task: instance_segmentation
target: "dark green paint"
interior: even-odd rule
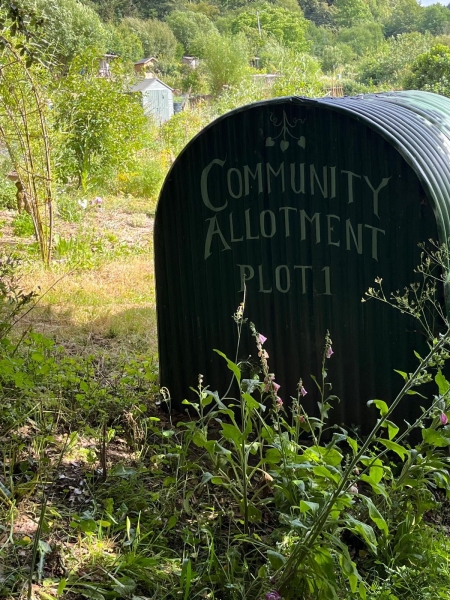
[[[423,350],[425,343],[413,320],[376,301],[361,303],[361,297],[379,275],[386,291],[401,289],[413,280],[420,253],[417,244],[428,239],[447,239],[450,233],[447,193],[450,189],[449,133],[450,129],[450,101],[427,93],[408,92],[360,99],[318,100],[287,98],[248,106],[219,118],[194,139],[175,162],[161,193],[155,224],[155,257],[161,384],[169,388],[174,406],[179,408],[201,372],[209,386],[223,394],[229,383],[229,371],[213,349],[218,348],[234,359],[237,335],[231,317],[242,300],[241,273],[248,275],[246,315],[266,337],[270,365],[281,388],[279,393],[286,402],[294,395],[300,376],[309,393],[305,405],[312,410],[316,399],[310,374],[320,375],[325,332],[330,331],[335,353],[328,363],[334,392],[342,399],[334,414],[337,421],[364,427],[373,419],[365,403],[372,398],[392,399],[402,384],[394,369],[410,372],[415,364],[413,350]],[[258,358],[252,337],[245,334],[238,358]],[[413,406],[403,411],[402,416],[410,419],[415,410]],[[207,198],[201,186],[202,176],[207,182]],[[303,167],[305,176],[303,190],[299,178]],[[381,185],[376,204],[373,192]],[[296,174],[291,182],[291,163]]]

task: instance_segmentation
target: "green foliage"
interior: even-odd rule
[[[134,18],[126,18],[121,23],[121,27],[127,29],[139,39],[142,46],[143,52],[145,57],[149,57],[153,56],[159,58],[170,60],[174,58],[177,46],[177,41],[170,28],[166,23],[153,19],[149,19],[145,21]]]
[[[279,70],[282,75],[275,83],[272,91],[274,96],[301,95],[315,97],[322,95],[323,90],[323,86],[320,80],[321,72],[319,63],[312,57],[306,54],[299,54],[289,50],[285,50],[280,57]]]
[[[202,41],[204,37],[208,37],[217,33],[217,29],[211,20],[205,15],[199,12],[187,11],[174,11],[167,17],[167,23],[173,32],[177,40],[182,46],[186,54],[197,56],[202,55],[202,49],[203,45]]]
[[[124,61],[130,61],[135,62],[144,57],[144,50],[139,36],[134,33],[123,23],[121,23],[117,26],[110,23],[105,26],[108,36],[108,50],[117,55]]]
[[[259,47],[263,45],[265,39],[268,37],[275,39],[279,44],[293,49],[298,52],[304,52],[308,50],[309,46],[306,36],[307,22],[300,11],[294,12],[280,6],[275,6],[267,2],[263,2],[249,9],[239,12],[231,22],[231,33],[235,35],[239,33],[245,34],[251,42],[253,49],[257,52]]]
[[[5,147],[18,178],[17,183],[23,206],[30,213],[42,260],[48,265],[51,257],[53,181],[52,170],[52,156],[50,150],[50,130],[51,114],[49,102],[45,100],[49,84],[49,74],[45,67],[27,51],[27,39],[17,34],[17,29],[14,23],[5,23],[0,33],[2,68],[0,74],[0,136]]]
[[[450,10],[446,7],[440,4],[435,4],[423,8],[422,19],[421,17],[420,29],[423,33],[428,32],[435,36],[439,35],[448,34],[450,33]]]
[[[385,25],[385,34],[387,37],[392,36],[396,36],[400,34],[409,33],[419,30],[422,16],[422,9],[416,0],[396,0],[393,6],[392,12]]]
[[[325,0],[299,0],[299,5],[303,11],[305,18],[309,20],[317,26],[329,27],[334,25],[335,21],[335,15],[336,11],[334,3],[329,3]]]
[[[216,95],[220,93],[225,85],[236,86],[248,75],[249,71],[248,60],[249,62],[249,50],[245,38],[238,36],[229,37],[218,34],[211,34],[204,39],[203,44],[203,62],[206,75],[211,93]]]
[[[373,18],[368,4],[365,0],[336,0],[334,4],[336,11],[334,17],[337,24],[341,27],[346,27],[348,28],[356,25],[362,22],[368,22]]]
[[[164,151],[168,152],[172,157],[176,157],[180,153],[190,140],[206,126],[209,120],[208,115],[199,111],[191,110],[185,110],[176,114],[161,126],[161,137],[163,144]]]
[[[12,222],[13,234],[18,237],[29,237],[34,235],[34,228],[33,221],[31,217],[28,213],[24,212],[15,216]]]
[[[144,150],[137,155],[134,161],[133,166],[128,172],[119,174],[117,181],[117,192],[124,194],[129,194],[133,196],[156,199],[157,198],[168,169],[168,162],[163,155],[155,155],[154,150]]]
[[[98,78],[97,73],[97,63],[96,54],[89,51],[75,59],[72,63],[67,76],[62,80],[54,94],[54,108],[56,125],[62,136],[62,142],[58,150],[57,166],[60,180],[64,182],[75,179],[84,191],[93,186],[107,185],[118,170],[126,170],[133,162],[134,153],[145,146],[148,127],[138,96],[124,93],[131,84],[130,78],[120,71],[120,65],[115,61],[115,78]]]
[[[101,54],[107,51],[107,32],[95,11],[89,7],[82,4],[76,0],[24,0],[24,4],[28,9],[36,12],[42,20],[42,30],[40,38],[46,45],[48,53],[55,55],[57,59],[66,63],[70,62],[74,56],[85,50],[89,46],[98,48]]]
[[[373,84],[377,85],[381,84],[400,85],[404,79],[405,73],[416,58],[421,54],[429,50],[433,43],[432,36],[416,33],[402,34],[390,39],[378,49],[375,54],[365,57],[360,66],[360,81],[364,84]]]
[[[324,71],[328,73],[334,74],[337,70],[342,69],[356,58],[356,55],[352,48],[349,44],[341,43],[334,46],[326,46],[322,49],[321,56],[321,64]]]
[[[8,180],[5,176],[0,175],[0,207],[4,209],[9,208],[11,209],[16,208],[16,193],[17,189],[12,181]]]
[[[446,96],[450,96],[450,48],[442,45],[437,45],[432,47],[430,51],[418,56],[411,66],[410,73],[405,79],[404,84],[405,88],[423,90],[441,94]]]
[[[356,25],[350,28],[346,28],[342,29],[338,32],[337,39],[338,42],[350,46],[355,53],[359,56],[363,56],[370,52],[376,52],[377,49],[382,46],[384,39],[382,28],[380,24],[376,23],[365,23]]]

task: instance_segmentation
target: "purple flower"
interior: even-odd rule
[[[275,392],[276,392],[280,389],[280,385],[278,384],[274,381],[272,383],[272,387],[274,391]]]
[[[277,397],[276,400],[276,405],[277,409],[279,409],[283,406],[283,402],[281,398],[279,397]]]
[[[276,591],[274,590],[265,594],[265,600],[282,600],[282,598],[280,594]]]
[[[302,386],[300,389],[300,394],[303,396],[305,396],[307,393],[306,389]]]
[[[331,346],[328,346],[327,350],[326,348],[326,358],[329,359],[334,353]]]
[[[261,333],[259,334],[258,335],[260,344],[262,345],[266,342],[267,338],[263,335]]]
[[[448,418],[446,414],[445,413],[441,413],[440,418],[440,422],[442,425],[446,425],[448,422]]]

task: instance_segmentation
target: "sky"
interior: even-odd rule
[[[449,0],[421,0],[419,3],[423,6],[427,6],[438,3],[445,5],[445,6],[449,4]]]

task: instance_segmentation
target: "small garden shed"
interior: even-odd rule
[[[167,85],[156,77],[146,78],[138,82],[131,88],[131,92],[136,92],[142,94],[142,103],[146,114],[153,116],[160,124],[166,121],[174,114],[173,101],[173,90]]]

